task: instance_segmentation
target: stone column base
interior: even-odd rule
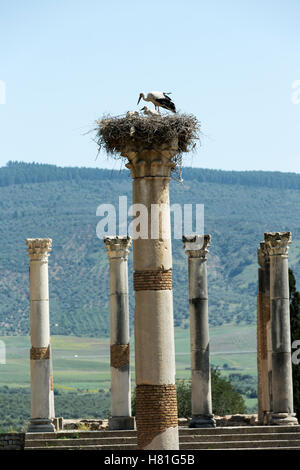
[[[40,433],[47,432],[55,432],[55,428],[53,424],[51,419],[43,418],[45,419],[39,418],[35,418],[37,419],[31,419],[28,427],[27,432],[31,433],[32,432],[42,432]]]
[[[63,430],[63,418],[61,417],[56,417],[52,419],[52,422],[54,426],[56,431]]]
[[[272,415],[270,421],[270,425],[280,425],[284,426],[293,425],[298,425],[298,421],[295,413],[272,413]]]
[[[134,430],[135,428],[135,418],[130,416],[114,416],[109,419],[109,424],[108,429],[111,430]]]
[[[272,416],[272,412],[268,411],[264,411],[263,414],[263,420],[262,425],[269,425],[271,424]]]
[[[216,423],[213,417],[213,415],[193,415],[191,420],[189,423],[189,428],[212,428],[216,427]]]

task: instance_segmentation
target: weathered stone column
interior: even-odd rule
[[[208,235],[201,236],[196,234],[195,236],[183,236],[183,241],[188,259],[189,291],[190,319],[191,368],[192,376],[192,419],[188,426],[194,428],[215,427],[215,422],[212,412],[211,384],[210,369],[209,344],[208,298],[207,277],[207,255],[211,237]]]
[[[175,165],[171,160],[172,156],[178,153],[177,142],[172,149],[167,146],[148,150],[146,141],[143,147],[133,143],[131,148],[123,151],[122,155],[128,158],[129,162],[126,166],[130,169],[133,180],[133,203],[140,214],[139,218],[142,227],[141,239],[134,235],[133,246],[135,305],[135,354],[136,376],[136,416],[138,443],[140,449],[179,449],[177,405],[175,378],[175,358],[172,285],[172,261],[170,227],[169,184],[171,170]]]
[[[27,239],[28,252],[30,259],[30,314],[31,346],[30,355],[31,377],[31,419],[28,432],[51,432],[55,430],[52,422],[54,415],[53,385],[51,352],[50,341],[49,307],[48,270],[48,258],[52,243],[52,239]]]
[[[131,392],[130,369],[129,342],[129,316],[128,293],[128,255],[131,242],[130,237],[105,237],[104,241],[108,253],[110,265],[110,333],[111,345],[110,350],[111,372],[111,408],[112,416],[109,421],[109,428],[113,430],[120,429],[134,429],[135,424],[134,419],[131,415]]]
[[[271,424],[282,425],[291,425],[298,424],[293,408],[293,395],[292,374],[291,351],[290,324],[289,291],[288,260],[288,251],[291,240],[291,232],[270,232],[265,234],[265,245],[270,257],[270,297],[272,340],[272,393],[273,399]]]
[[[257,358],[258,380],[258,419],[261,424],[268,424],[270,414],[272,407],[272,391],[271,387],[272,381],[272,350],[271,333],[270,310],[270,261],[268,253],[265,247],[265,243],[261,242],[258,251],[258,286],[257,309]]]

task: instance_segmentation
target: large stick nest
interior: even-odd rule
[[[115,158],[119,158],[122,151],[129,147],[135,147],[146,146],[150,148],[156,148],[162,145],[172,145],[174,140],[178,141],[178,152],[172,159],[176,164],[181,164],[182,158],[182,153],[194,150],[196,144],[200,139],[200,123],[194,115],[182,114],[151,116],[141,116],[137,113],[128,113],[124,116],[119,116],[113,117],[108,115],[97,121],[96,136],[96,142],[99,148],[99,153],[103,149],[110,155]]]

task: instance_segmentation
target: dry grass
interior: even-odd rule
[[[122,151],[129,147],[138,146],[149,146],[149,148],[156,148],[162,145],[171,145],[174,139],[178,140],[178,153],[172,159],[176,164],[181,165],[182,159],[182,154],[195,149],[197,141],[200,141],[200,124],[195,116],[186,114],[181,114],[154,116],[140,116],[139,114],[129,115],[113,117],[108,115],[97,121],[96,136],[95,140],[98,146],[99,150],[105,150],[107,154],[115,158],[119,158]]]

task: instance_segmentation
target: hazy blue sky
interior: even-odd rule
[[[83,134],[94,127],[94,121],[104,113],[120,114],[135,109],[139,92],[157,90],[172,92],[172,97],[179,110],[195,114],[201,122],[204,135],[201,148],[191,159],[188,155],[184,163],[202,167],[235,170],[261,169],[300,172],[300,104],[292,104],[292,83],[300,78],[300,0],[206,0],[129,1],[113,0],[0,0],[0,80],[6,84],[6,104],[0,104],[0,166],[11,160],[36,161],[68,166],[107,166],[119,168],[121,164],[109,162],[103,154],[95,161],[97,150],[91,135]]]

